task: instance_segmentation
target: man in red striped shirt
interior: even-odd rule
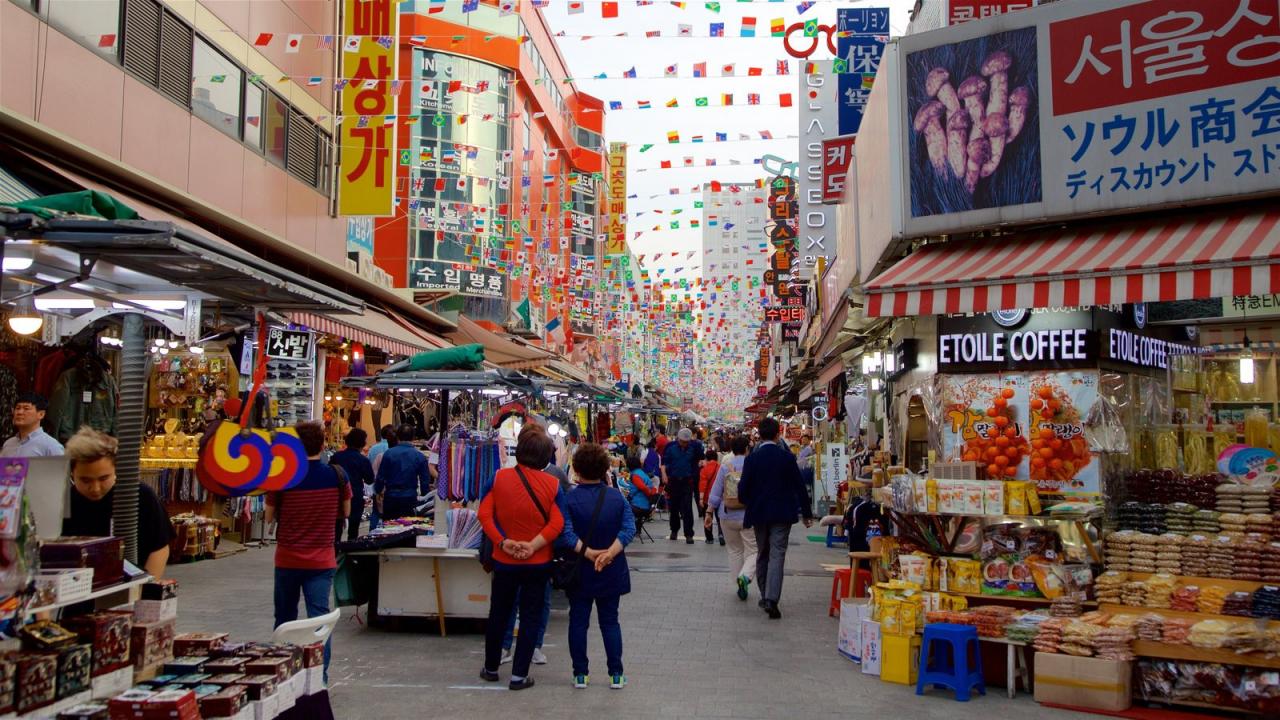
[[[331,466],[321,461],[325,438],[323,426],[317,421],[298,424],[296,431],[308,456],[308,473],[297,486],[281,492],[268,493],[266,497],[266,524],[277,523],[274,585],[275,627],[297,619],[300,594],[304,600],[308,618],[330,613],[329,603],[336,567],[335,543],[339,519],[349,516],[352,496],[349,482]],[[331,645],[326,641],[324,656],[326,681]]]

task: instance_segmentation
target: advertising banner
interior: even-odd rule
[[[605,250],[606,255],[627,254],[626,231],[626,197],[627,193],[626,170],[626,143],[613,142],[609,145],[607,178],[608,194],[607,236]]]
[[[837,89],[839,108],[837,133],[841,135],[852,135],[858,132],[867,101],[890,33],[889,8],[872,7],[868,8],[841,8],[837,10],[837,27],[840,33],[837,43],[837,61],[833,69],[837,76]]]
[[[1280,52],[1276,51],[1280,8],[1254,9],[1249,3],[1172,0],[1120,3],[1109,0],[1078,0],[1056,3],[902,38],[901,136],[908,146],[901,154],[905,237],[989,226],[1273,193],[1280,189],[1275,135],[1280,132]]]
[[[340,53],[340,77],[352,79],[340,93],[341,118],[339,126],[340,169],[338,183],[339,215],[387,216],[392,214],[395,176],[396,109],[391,89],[392,81],[396,79],[396,45],[399,4],[391,0],[343,0],[343,47]]]
[[[1097,494],[1100,490],[1098,460],[1090,451],[1083,435],[1083,420],[1097,401],[1097,371],[1042,371],[1038,372],[940,376],[943,416],[942,439],[944,460],[977,462],[983,477],[1035,481],[1040,492],[1055,494]]]

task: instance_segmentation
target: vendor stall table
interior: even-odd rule
[[[28,608],[24,616],[29,618],[41,613],[53,612],[64,607],[94,600],[96,608],[106,609],[129,603],[134,600],[133,591],[152,580],[151,576],[144,575],[137,578],[95,590],[85,595],[46,605]]]
[[[377,605],[370,610],[380,617],[437,617],[441,636],[446,636],[446,618],[488,618],[490,578],[479,563],[477,550],[441,548],[392,548],[382,550],[354,552],[350,556],[374,556],[378,557]]]
[[[979,641],[1005,645],[1007,649],[1006,664],[1006,676],[1007,696],[1012,699],[1016,696],[1017,681],[1020,676],[1025,690],[1031,692],[1031,677],[1025,651],[1029,644],[1004,638],[980,637]]]

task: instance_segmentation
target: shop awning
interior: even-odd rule
[[[168,222],[96,219],[81,216],[59,217],[43,220],[24,212],[5,215],[6,230],[13,236],[38,238],[44,244],[36,248],[42,253],[55,250],[72,257],[51,259],[72,267],[77,266],[74,257],[93,258],[99,263],[93,272],[105,271],[104,264],[194,290],[224,301],[247,307],[265,307],[272,310],[285,310],[297,308],[360,312],[364,306],[358,299],[274,264],[262,260],[228,243],[196,234]]]
[[[557,357],[552,353],[517,341],[508,336],[491,331],[465,316],[459,316],[456,330],[449,334],[449,339],[460,345],[465,344],[476,343],[484,345],[486,360],[498,366],[510,369],[532,369],[545,365]]]
[[[384,373],[366,377],[347,377],[340,382],[344,387],[411,390],[437,389],[444,390],[475,390],[487,388],[499,388],[524,393],[533,393],[541,389],[541,383],[509,370],[498,369],[478,371],[450,371],[446,370]]]
[[[1280,210],[1271,203],[1203,209],[1176,215],[1152,216],[1128,222],[1096,223],[1042,232],[1029,236],[1013,235],[974,241],[952,242],[923,247],[869,282],[865,288],[867,317],[891,317],[992,311],[1002,309],[1084,306],[1197,299],[1280,292]]]
[[[295,312],[290,314],[290,321],[325,333],[368,345],[392,354],[411,355],[423,351],[450,347],[449,343],[426,332],[403,324],[399,320],[372,309],[367,309],[362,313],[328,313],[323,315],[307,312]]]

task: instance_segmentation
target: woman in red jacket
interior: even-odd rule
[[[720,467],[716,452],[708,450],[705,454],[700,466],[699,481],[699,490],[697,497],[700,515],[706,516],[710,494]],[[715,540],[712,528],[708,526],[705,530],[707,544],[714,544]],[[719,545],[725,545],[725,539],[717,517],[716,526],[719,533]]]
[[[558,479],[542,470],[553,459],[555,444],[541,428],[530,423],[520,432],[516,449],[517,467],[498,470],[493,487],[480,503],[478,516],[486,535],[493,543],[493,567],[489,619],[486,631],[485,663],[480,675],[484,681],[497,682],[507,624],[518,594],[520,631],[516,644],[509,690],[521,690],[534,685],[529,669],[543,614],[552,557],[552,543],[561,533],[565,522],[556,501],[560,488]]]

